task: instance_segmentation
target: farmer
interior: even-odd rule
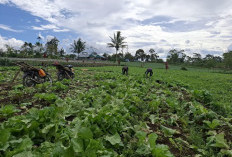
[[[148,68],[145,73],[146,77],[149,75],[150,75],[150,78],[153,74],[152,68]]]
[[[126,66],[122,67],[122,74],[125,75],[125,74],[128,75],[128,68],[129,67]]]
[[[43,58],[47,58],[47,54],[45,52],[43,55]]]
[[[66,56],[66,62],[70,61],[69,60],[68,56],[67,58]]]
[[[168,69],[168,62],[166,60],[165,65],[166,72]]]
[[[120,65],[120,60],[118,60],[118,65]]]

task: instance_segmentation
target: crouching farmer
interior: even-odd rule
[[[145,74],[147,78],[149,74],[150,76],[150,78],[153,74],[152,68],[148,68],[145,73]]]
[[[122,74],[125,75],[125,74],[128,75],[128,68],[129,67],[126,66],[122,67]]]

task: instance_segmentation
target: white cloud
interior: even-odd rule
[[[22,32],[22,30],[17,30],[13,29],[9,26],[1,24],[0,25],[0,29],[3,29],[8,31],[17,32]]]
[[[52,41],[51,40],[55,37],[51,35],[47,35],[46,38],[46,42]]]
[[[8,0],[0,0],[0,4],[4,4],[8,3]]]
[[[54,29],[58,29],[58,27],[52,24],[47,24],[49,25],[41,25],[40,27],[34,26],[32,26],[32,29],[37,30],[45,30]]]
[[[70,30],[66,29],[53,29],[54,32],[68,32]]]
[[[188,44],[190,43],[190,40],[186,40],[185,43]]]
[[[232,45],[231,43],[228,47],[228,51],[232,51]]]
[[[10,38],[8,39],[4,37],[3,38],[0,34],[0,49],[6,50],[5,44],[6,46],[6,44],[10,46],[11,46],[16,49],[18,49],[25,43],[21,40],[18,40],[14,38]]]
[[[68,29],[61,29],[55,25],[51,24],[47,24],[49,25],[41,25],[40,27],[34,26],[32,26],[32,29],[37,30],[43,30],[41,31],[46,30],[53,30],[55,32],[67,32],[70,30]]]

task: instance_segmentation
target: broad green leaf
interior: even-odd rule
[[[157,145],[152,151],[152,156],[155,157],[174,157],[173,153],[172,155],[171,152],[169,150],[168,146],[166,145],[160,144],[162,145]]]
[[[14,157],[33,157],[34,156],[31,151],[25,151],[18,154],[12,156]]]
[[[207,124],[207,125],[210,129],[214,129],[219,126],[220,126],[220,121],[218,119],[214,119],[212,122],[204,120],[203,122]]]
[[[228,150],[222,149],[220,153],[223,155],[228,155],[228,157],[232,157],[232,150]]]
[[[58,107],[62,107],[66,105],[67,105],[65,101],[61,99],[57,99],[55,103]]]
[[[82,127],[79,131],[78,133],[78,137],[81,137],[83,139],[92,139],[93,138],[93,134],[91,130],[90,129],[86,127]]]
[[[6,153],[6,156],[12,156],[16,154],[24,151],[29,150],[32,148],[33,143],[29,137],[28,137],[24,139],[23,140],[18,146],[19,147],[17,147],[13,150]]]
[[[217,134],[215,137],[215,142],[217,142],[213,144],[210,146],[222,148],[226,148],[229,149],[229,146],[227,144],[225,139],[224,138],[224,133],[219,133],[221,134]]]
[[[143,143],[146,138],[147,134],[146,132],[142,131],[137,131],[135,135],[136,135],[136,136],[139,140],[140,143]]]
[[[85,155],[88,156],[93,157],[97,156],[97,151],[101,149],[101,143],[100,142],[96,140],[90,139],[90,141],[85,151]]]
[[[111,136],[106,136],[106,138],[104,138],[112,144],[112,145],[119,144],[121,142],[121,138],[119,134],[117,132],[115,135]]]
[[[149,154],[150,153],[150,149],[147,144],[141,144],[143,145],[139,145],[138,149],[136,150],[136,154],[137,153],[143,156]]]
[[[83,145],[83,140],[79,138],[80,139],[75,138],[73,140],[72,138],[72,142],[71,140],[73,146],[73,150],[77,153],[83,152],[84,151],[83,148],[84,150]]]
[[[148,141],[150,145],[150,148],[153,149],[154,149],[156,145],[156,141],[158,137],[158,135],[156,133],[152,133],[148,135]]]
[[[47,134],[51,128],[52,128],[56,125],[54,124],[50,124],[48,125],[42,129],[42,133]]]
[[[155,121],[158,119],[154,116],[156,115],[154,115],[153,114],[149,116],[150,119],[152,124],[155,124]]]
[[[163,132],[165,137],[172,137],[172,135],[180,133],[178,131],[164,126],[162,125],[161,124],[161,129]]]
[[[0,150],[4,151],[8,148],[9,144],[7,143],[10,137],[10,131],[6,129],[2,130],[0,130]]]

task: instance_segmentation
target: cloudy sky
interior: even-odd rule
[[[200,53],[203,55],[207,54],[222,55],[222,53],[232,48],[232,9],[231,0],[116,0],[38,0],[0,0],[0,49],[7,43],[17,48],[25,41],[35,43],[38,36],[42,37],[44,43],[54,35],[60,40],[60,46],[68,50],[71,43],[76,39],[80,37],[90,45],[103,52],[113,52],[114,50],[106,47],[106,43],[110,41],[109,36],[112,36],[114,32],[120,30],[123,36],[127,37],[126,40],[129,46],[129,51],[134,54],[137,49],[141,48],[148,52],[149,48],[154,48],[162,58],[165,58],[169,50],[174,48],[179,49],[184,49],[189,56],[194,52]]]

